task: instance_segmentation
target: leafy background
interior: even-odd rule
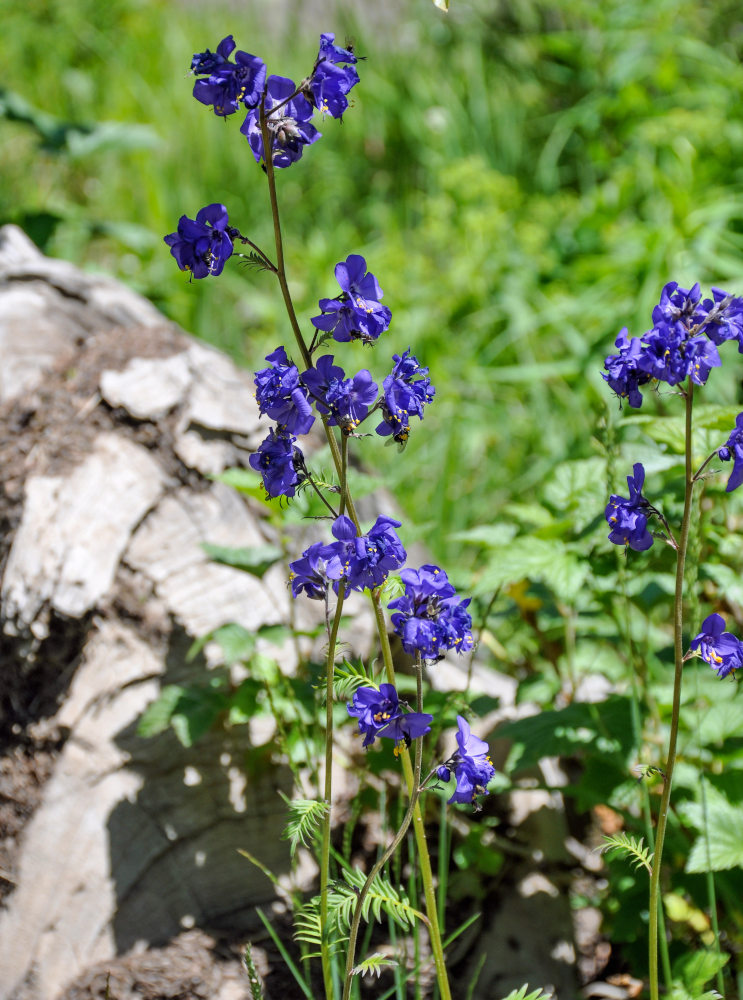
[[[207,202],[223,201],[241,230],[270,249],[271,231],[263,180],[234,121],[226,125],[190,98],[189,57],[233,32],[239,46],[263,56],[271,71],[300,78],[312,65],[320,29],[351,35],[364,60],[352,110],[279,179],[292,289],[302,316],[312,316],[318,298],[333,293],[332,267],[350,251],[365,254],[394,313],[391,331],[363,363],[382,376],[391,353],[409,346],[430,367],[438,395],[403,456],[371,438],[359,443],[359,455],[394,490],[405,515],[405,541],[420,538],[470,594],[493,663],[519,679],[519,699],[538,702],[541,715],[510,727],[509,782],[547,753],[573,762],[575,810],[586,818],[597,805],[610,805],[630,832],[645,836],[658,785],[637,782],[632,765],[660,765],[670,707],[672,557],[669,549],[626,559],[607,543],[602,508],[638,459],[646,464],[650,492],[672,522],[679,514],[682,426],[672,394],[648,400],[639,414],[620,411],[598,374],[621,326],[641,334],[664,282],[715,284],[743,294],[743,20],[738,3],[679,0],[544,3],[537,0],[454,0],[447,16],[426,0],[375,5],[371,12],[340,2],[331,23],[314,19],[312,6],[131,0],[5,0],[0,47],[4,75],[0,92],[0,221],[20,223],[46,252],[115,274],[192,332],[253,367],[287,335],[271,276],[229,268],[219,280],[189,283],[175,268],[161,237]],[[689,950],[709,948],[710,913],[719,908],[729,990],[735,989],[743,932],[740,831],[743,818],[743,706],[736,689],[693,665],[688,667],[677,800],[668,842],[676,879],[668,908],[679,997],[704,986],[684,962]],[[701,525],[692,542],[689,613],[692,629],[713,608],[743,628],[743,505],[713,479],[700,503]],[[608,890],[593,900],[605,909],[605,929],[635,971],[644,968],[644,874],[611,857]],[[732,345],[725,345],[723,370],[712,373],[694,446],[700,460],[726,436],[742,398],[743,366]],[[461,868],[485,864],[484,819],[453,853]],[[181,697],[178,725],[187,733],[190,717]],[[714,903],[706,870],[717,872]],[[258,693],[243,693],[254,711]]]

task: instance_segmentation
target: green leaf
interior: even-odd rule
[[[219,563],[243,570],[259,578],[263,577],[268,569],[283,558],[283,551],[276,546],[266,545],[251,547],[240,547],[234,548],[206,543],[201,546],[211,559]]]
[[[290,852],[293,857],[300,843],[307,848],[316,834],[320,824],[329,811],[329,804],[322,800],[311,800],[300,798],[290,800],[281,790],[279,794],[289,808],[290,818],[281,837],[290,841]]]
[[[511,992],[502,1000],[550,1000],[551,994],[544,993],[541,989],[535,990],[527,995],[528,985],[524,985],[519,989]]]
[[[730,955],[712,951],[701,950],[684,954],[673,963],[672,972],[674,980],[680,980],[683,984],[692,994],[696,993],[723,968],[729,959]]]
[[[378,952],[375,952],[357,965],[352,970],[352,975],[359,975],[364,976],[368,973],[376,974],[379,979],[382,969],[396,967],[399,963],[395,960],[389,958]]]
[[[491,549],[489,561],[473,590],[475,596],[491,593],[505,586],[525,579],[545,583],[561,600],[570,601],[578,597],[584,587],[589,571],[588,563],[571,553],[560,540],[531,537],[519,537],[508,545]]]
[[[140,719],[137,730],[139,737],[150,738],[163,732],[169,727],[172,715],[178,703],[185,691],[183,687],[176,685],[169,685],[164,687],[157,698],[147,706]]]
[[[707,790],[707,808],[706,823],[701,803],[684,803],[681,812],[684,817],[702,831],[690,850],[685,869],[687,873],[704,873],[708,871],[720,871],[735,868],[743,868],[743,839],[740,834],[743,827],[743,806],[731,804],[721,793],[710,786]],[[706,837],[704,832],[705,824],[707,832]]]
[[[633,745],[632,715],[629,698],[613,694],[600,704],[574,703],[561,710],[550,710],[502,725],[496,731],[498,738],[511,739],[514,743],[509,760],[509,772],[535,766],[542,757],[581,754],[612,760],[625,759]]]
[[[569,517],[576,531],[580,532],[598,517],[602,517],[606,503],[606,461],[602,458],[595,457],[589,459],[564,462],[559,465],[544,489],[544,498],[556,510]]]
[[[619,853],[630,858],[631,865],[636,868],[644,867],[650,876],[652,872],[651,864],[654,853],[645,845],[642,836],[638,839],[631,835],[622,832],[616,835],[604,836],[604,843],[600,849],[602,853]]]

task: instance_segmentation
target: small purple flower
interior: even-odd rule
[[[448,580],[446,573],[438,567],[428,564],[418,570],[406,569],[400,574],[405,587],[404,594],[389,603],[388,608],[396,612],[391,618],[395,632],[401,637],[404,650],[412,655],[419,653],[423,659],[436,660],[442,658],[446,650],[454,648],[459,652],[470,650],[473,645],[471,616],[468,611],[469,599],[461,600]]]
[[[302,374],[302,382],[311,395],[319,412],[329,416],[329,424],[339,426],[347,434],[353,433],[368,414],[369,408],[376,400],[378,388],[368,370],[362,370],[352,377],[347,379],[342,368],[333,364],[333,355],[324,355],[318,359],[315,366]]]
[[[631,407],[638,408],[642,406],[642,396],[639,388],[650,381],[650,375],[638,368],[638,362],[642,354],[643,348],[640,338],[628,338],[626,326],[620,332],[615,342],[615,346],[619,349],[619,354],[607,356],[605,363],[607,374],[601,373],[604,379],[620,399],[626,399]]]
[[[335,34],[330,33],[321,35],[319,53],[311,76],[304,91],[307,97],[322,114],[329,114],[333,117],[340,119],[348,106],[348,93],[359,81],[358,73],[352,64],[357,63],[357,58],[351,49],[342,49],[334,44]]]
[[[637,462],[633,467],[633,476],[627,476],[630,497],[626,499],[617,495],[612,495],[605,511],[605,517],[611,528],[608,538],[613,544],[628,546],[637,551],[649,550],[653,543],[653,537],[647,528],[647,515],[642,510],[652,512],[650,503],[643,497],[641,492],[645,476],[644,466]]]
[[[365,535],[358,536],[353,522],[345,515],[341,515],[334,523],[332,532],[337,541],[342,543],[343,551],[341,556],[344,568],[344,576],[348,590],[373,589],[381,585],[390,573],[404,564],[406,557],[406,552],[395,530],[402,523],[386,515],[380,515],[370,530]]]
[[[701,296],[700,287],[697,282],[691,289],[685,289],[679,286],[677,282],[668,282],[662,290],[659,304],[654,307],[652,314],[652,321],[655,326],[668,326],[675,327],[681,335],[685,335],[699,320],[699,304]]]
[[[285,168],[300,159],[305,146],[314,143],[322,135],[310,122],[314,109],[301,93],[284,103],[298,89],[291,79],[272,75],[268,80],[265,103],[268,130],[271,140],[271,154],[274,167]],[[256,161],[260,163],[265,157],[259,121],[259,110],[255,108],[249,112],[240,130],[247,138]],[[270,109],[277,105],[282,106],[273,114]]]
[[[721,615],[714,613],[705,619],[702,625],[702,632],[693,639],[690,644],[690,650],[698,653],[717,673],[720,678],[724,678],[733,671],[743,666],[743,643],[731,633],[724,631],[725,621]]]
[[[324,600],[327,595],[329,583],[338,581],[343,576],[343,568],[339,554],[342,547],[335,543],[328,544],[314,543],[303,553],[302,558],[289,563],[289,578],[294,599],[303,592],[311,599]]]
[[[720,460],[725,461],[734,460],[733,469],[727,484],[726,491],[731,492],[743,483],[743,411],[736,418],[736,425],[725,444],[717,450],[717,455]]]
[[[713,299],[704,300],[703,308],[706,312],[703,329],[705,334],[718,346],[727,340],[737,340],[739,353],[743,353],[743,298],[737,298],[717,288],[711,288]]]
[[[332,332],[335,340],[339,342],[347,342],[358,339],[365,343],[373,343],[389,326],[391,319],[391,311],[380,303],[383,293],[375,276],[366,270],[366,261],[361,255],[350,254],[345,261],[336,264],[335,275],[342,291],[341,295],[334,299],[321,299],[318,304],[323,314],[312,319],[313,325],[324,332]]]
[[[355,691],[352,702],[347,705],[348,715],[358,718],[359,733],[365,736],[363,744],[365,748],[372,744],[377,736],[392,739],[406,744],[430,731],[430,725],[434,716],[424,713],[411,712],[405,713],[400,703],[398,694],[394,686],[384,682],[378,690],[370,686],[362,686]]]
[[[315,420],[308,398],[308,390],[301,384],[297,367],[290,362],[283,347],[279,347],[265,358],[271,366],[258,371],[255,376],[256,398],[261,412],[266,414],[289,432],[298,435],[307,433]]]
[[[224,117],[238,111],[241,104],[248,109],[257,107],[264,88],[266,79],[266,66],[260,58],[239,50],[235,54],[235,62],[231,63],[228,58],[235,48],[234,38],[230,34],[220,42],[216,53],[206,52],[193,55],[191,67],[193,73],[208,77],[195,82],[192,95],[202,103],[213,108],[215,114]]]
[[[457,715],[458,731],[456,737],[459,748],[448,761],[437,768],[437,777],[444,782],[450,780],[452,769],[456,777],[456,788],[448,802],[474,804],[476,809],[480,808],[476,802],[477,795],[488,795],[487,785],[496,773],[489,755],[489,748],[487,743],[472,734],[469,724],[463,717]]]
[[[294,444],[295,440],[294,436],[280,429],[271,428],[267,437],[258,448],[256,453],[250,455],[249,462],[253,469],[262,474],[264,487],[268,496],[274,498],[281,496],[293,497],[302,478],[300,474],[304,465],[303,453]]]
[[[382,436],[391,436],[401,445],[406,444],[410,431],[410,417],[415,416],[423,420],[423,407],[434,399],[435,389],[427,376],[429,369],[420,365],[416,357],[410,354],[410,347],[401,355],[392,355],[395,365],[390,375],[386,377],[383,384],[384,396],[382,405],[383,421],[376,427],[376,432]]]
[[[210,275],[217,276],[221,274],[225,263],[233,251],[233,239],[239,235],[238,230],[230,226],[227,211],[224,205],[216,203],[200,209],[194,221],[184,215],[179,220],[177,232],[167,235],[164,239],[181,270],[190,271],[194,278],[200,279]]]

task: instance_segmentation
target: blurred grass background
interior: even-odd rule
[[[238,130],[240,116],[225,123],[191,98],[190,57],[233,32],[238,47],[263,56],[271,72],[301,78],[313,64],[320,30],[352,35],[363,61],[354,104],[342,124],[326,120],[321,141],[279,179],[291,283],[303,317],[314,315],[318,298],[335,294],[332,266],[351,252],[362,252],[383,286],[394,324],[374,352],[335,351],[345,368],[368,366],[380,378],[389,370],[389,356],[409,346],[430,369],[439,395],[402,456],[369,437],[357,450],[393,487],[420,536],[441,561],[462,552],[450,533],[493,521],[510,500],[528,497],[567,458],[590,457],[595,426],[617,410],[598,374],[621,326],[641,334],[664,281],[713,283],[743,294],[743,120],[741,115],[743,15],[735,2],[680,0],[543,3],[538,0],[453,0],[447,16],[426,0],[376,5],[361,19],[352,3],[339,3],[333,18],[314,18],[311,4],[211,3],[209,7],[180,0],[4,0],[0,58],[5,69],[0,94],[0,221],[21,224],[46,252],[112,273],[150,298],[179,324],[254,368],[277,343],[291,340],[271,276],[229,268],[219,280],[187,283],[161,241],[180,218],[215,200],[225,202],[236,225],[271,253],[271,227],[264,180]],[[733,402],[740,390],[733,374],[714,390]]]

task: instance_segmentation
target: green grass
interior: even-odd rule
[[[446,539],[455,530],[493,521],[508,501],[531,493],[564,458],[592,454],[591,436],[609,398],[597,373],[621,325],[641,333],[665,280],[714,282],[740,292],[743,218],[743,124],[739,116],[741,25],[735,5],[690,2],[571,4],[456,2],[447,16],[426,0],[407,4],[396,28],[378,34],[363,24],[322,24],[319,29],[352,33],[364,60],[355,104],[342,123],[324,122],[324,138],[279,179],[292,287],[306,325],[319,297],[333,293],[332,266],[350,252],[362,252],[381,281],[394,323],[382,343],[359,362],[383,377],[391,354],[408,346],[431,368],[438,398],[403,456],[369,438],[358,451],[391,482],[415,527],[440,559],[460,551]],[[265,185],[234,119],[226,124],[191,98],[190,56],[233,31],[239,45],[264,56],[271,71],[301,77],[313,60],[318,38],[292,24],[266,32],[251,12],[186,3],[115,0],[104,7],[93,0],[10,0],[0,44],[6,89],[63,123],[119,122],[120,129],[81,142],[57,129],[56,147],[31,123],[7,120],[2,124],[0,218],[23,223],[48,252],[110,271],[145,294],[181,325],[252,366],[289,334],[272,278],[233,267],[218,280],[188,283],[175,268],[161,240],[179,218],[212,201],[224,201],[241,230],[271,250],[271,232]],[[351,351],[338,358],[352,368]]]

